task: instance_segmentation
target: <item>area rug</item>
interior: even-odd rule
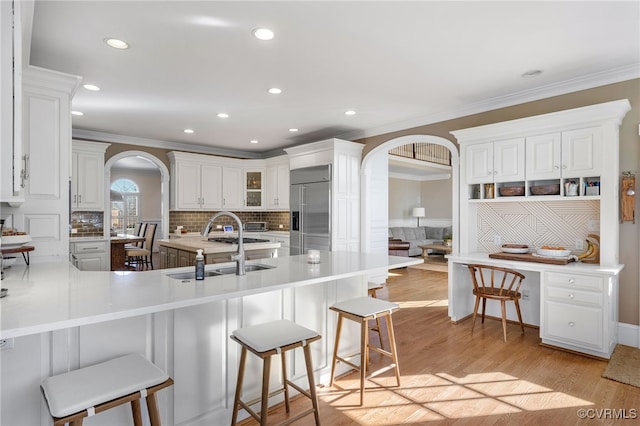
[[[623,383],[638,387],[640,387],[640,349],[618,344],[616,347],[602,376],[603,377]]]

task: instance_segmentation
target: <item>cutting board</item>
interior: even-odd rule
[[[508,260],[531,262],[551,264],[561,265],[565,265],[575,260],[572,258],[554,258],[542,257],[534,256],[532,253],[516,254],[500,252],[489,254],[489,258]]]

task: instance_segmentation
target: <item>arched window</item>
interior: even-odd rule
[[[125,233],[132,234],[136,223],[139,222],[139,187],[133,180],[122,178],[114,181],[111,185],[111,227],[113,232],[120,233]]]

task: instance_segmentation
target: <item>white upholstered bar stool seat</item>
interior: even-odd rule
[[[347,300],[335,304],[329,308],[338,313],[338,317],[331,373],[330,385],[333,385],[335,377],[335,369],[337,361],[341,361],[360,372],[360,406],[364,400],[365,380],[376,376],[391,369],[395,372],[397,386],[400,386],[400,376],[396,345],[391,315],[399,308],[399,304],[379,299],[365,296]],[[344,318],[360,323],[361,329],[361,341],[359,354],[347,356],[338,355],[342,324]],[[385,318],[390,346],[390,351],[369,345],[368,320]],[[369,366],[369,351],[374,351],[391,358],[391,363],[373,372],[366,374]],[[351,362],[359,355],[359,364]]]
[[[290,413],[288,385],[292,387],[311,400],[312,408],[286,420],[283,424],[289,424],[309,414],[314,413],[316,426],[320,424],[317,398],[313,373],[313,368],[309,344],[321,338],[317,332],[306,328],[287,320],[279,320],[242,328],[234,331],[230,337],[241,345],[241,352],[231,425],[236,425],[239,408],[243,408],[262,425],[267,425],[268,405],[269,397],[284,393],[286,413]],[[244,402],[241,398],[247,351],[251,351],[255,355],[263,359],[263,372],[261,396],[253,400]],[[285,352],[302,346],[304,353],[309,388],[309,392],[288,380]],[[281,354],[283,381],[283,387],[270,392],[269,385],[271,355]],[[261,402],[261,410],[259,415],[250,406]]]
[[[56,426],[68,423],[74,426],[81,425],[84,418],[131,401],[135,426],[143,424],[140,408],[140,398],[145,396],[152,426],[161,425],[155,397],[155,392],[173,384],[173,380],[162,370],[139,354],[128,354],[108,361],[47,378],[43,381],[41,388]]]

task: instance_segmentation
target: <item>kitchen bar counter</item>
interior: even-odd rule
[[[191,281],[187,283],[168,277],[168,273],[192,271],[192,267],[163,270],[132,272],[101,272],[79,271],[68,262],[16,266],[6,269],[2,287],[9,290],[7,297],[0,299],[0,339],[15,337],[174,309],[228,299],[346,278],[370,272],[418,264],[422,260],[348,252],[322,252],[320,264],[307,264],[305,255],[268,259],[246,264],[259,263],[270,265],[275,268],[249,272],[244,276],[229,275],[208,277],[202,282]],[[207,265],[206,269],[215,269],[226,264]]]
[[[171,375],[175,382],[171,391],[158,393],[158,404],[163,425],[198,426],[208,424],[229,424],[240,352],[239,346],[230,341],[229,334],[237,328],[279,319],[288,319],[319,332],[323,339],[311,345],[316,383],[328,384],[337,317],[329,308],[333,303],[367,294],[368,274],[420,263],[422,259],[344,252],[322,252],[320,264],[309,264],[305,255],[259,260],[275,268],[249,272],[245,276],[228,275],[209,277],[202,281],[172,279],[166,274],[193,271],[194,267],[140,272],[81,272],[67,262],[8,268],[2,286],[9,289],[9,295],[0,300],[0,338],[8,340],[2,352],[0,424],[47,424],[51,421],[42,406],[40,384],[44,378],[129,353],[140,353]],[[92,417],[91,424],[101,426],[130,423],[130,408],[121,406]],[[360,343],[357,324],[345,324],[340,348],[356,352]],[[289,378],[302,387],[307,387],[305,368],[295,355],[287,365]],[[245,393],[259,394],[260,381],[247,379]],[[271,405],[282,401],[282,394],[269,401]],[[345,373],[349,366],[339,365],[338,374]],[[218,268],[224,264],[207,265],[206,269]],[[241,410],[240,419],[248,416]]]
[[[203,249],[204,254],[228,253],[237,252],[238,247],[237,244],[232,244],[207,241],[212,236],[206,237],[199,236],[189,236],[177,238],[163,239],[158,240],[158,245],[188,251],[195,254],[198,249]],[[280,247],[280,243],[264,242],[260,243],[244,243],[245,253],[253,250],[276,249]],[[227,236],[221,236],[222,239]]]

